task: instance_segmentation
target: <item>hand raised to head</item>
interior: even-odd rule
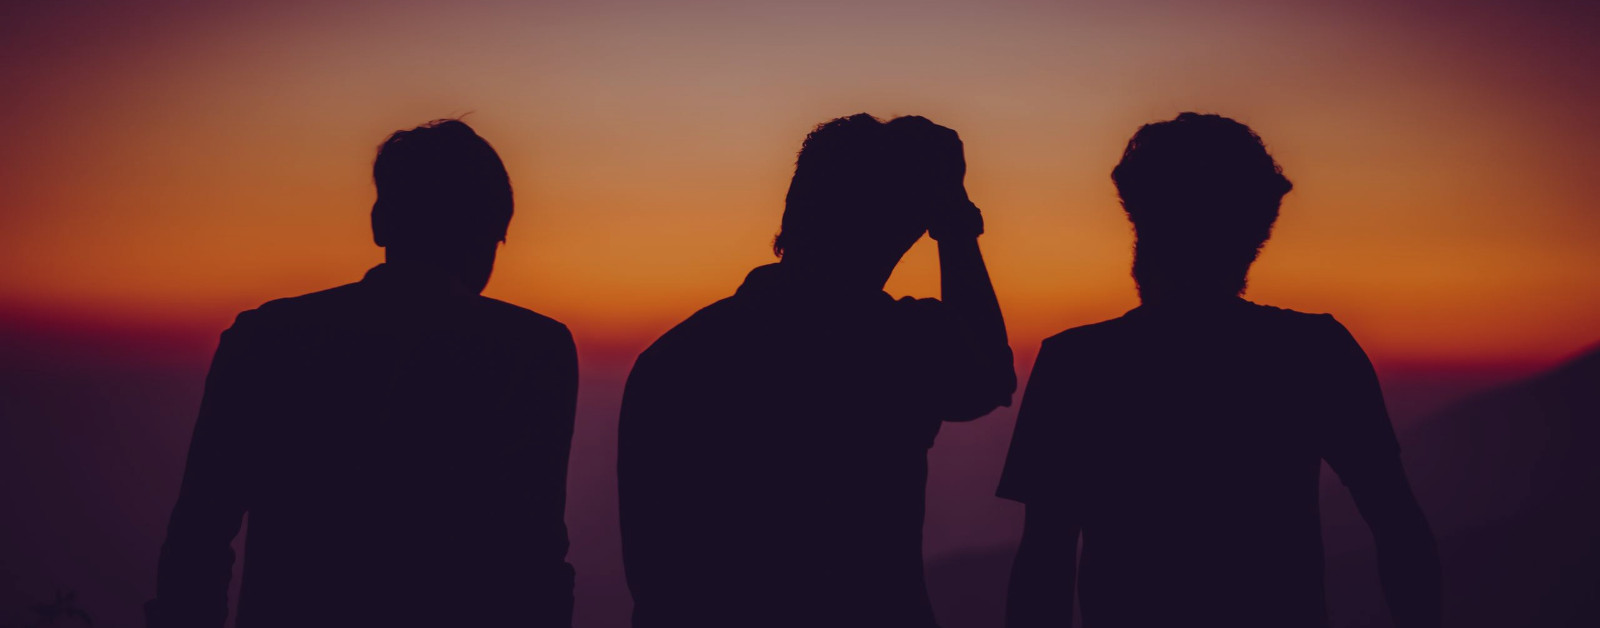
[[[983,232],[982,216],[968,198],[964,185],[966,168],[963,143],[956,132],[919,116],[906,116],[892,120],[889,124],[894,149],[892,153],[908,200],[927,214],[929,236],[937,240],[956,237],[975,237]]]

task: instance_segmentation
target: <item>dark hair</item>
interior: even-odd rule
[[[1283,197],[1293,188],[1258,136],[1248,126],[1222,116],[1184,112],[1172,120],[1144,125],[1133,135],[1112,175],[1124,208],[1136,231],[1134,276],[1142,294],[1153,288],[1238,294],[1244,291],[1248,269],[1271,234]]]
[[[866,112],[834,119],[819,125],[806,136],[797,158],[795,172],[787,193],[781,228],[773,243],[774,253],[782,258],[785,251],[828,244],[873,243],[882,235],[906,231],[909,217],[892,192],[899,187],[884,173],[894,160],[886,123]]]
[[[373,177],[378,192],[373,211],[375,238],[380,246],[410,245],[445,240],[460,242],[503,240],[513,212],[512,190],[507,172],[495,149],[463,121],[443,118],[409,130],[396,131],[381,145],[373,166]]]

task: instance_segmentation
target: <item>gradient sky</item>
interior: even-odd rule
[[[1338,315],[1380,360],[1468,363],[1554,362],[1600,339],[1600,179],[1591,172],[1600,161],[1600,51],[1596,3],[1180,2],[1117,3],[1001,2],[583,2],[564,6],[484,1],[431,4],[376,2],[276,2],[250,8],[215,2],[11,3],[0,11],[0,115],[0,308],[79,320],[135,322],[195,329],[213,338],[235,313],[267,300],[351,281],[382,258],[367,230],[372,152],[388,132],[460,113],[500,150],[517,191],[517,214],[488,293],[567,321],[589,354],[626,357],[702,305],[731,293],[749,267],[767,262],[795,152],[811,125],[846,113],[920,114],[959,130],[967,144],[971,195],[985,209],[989,230],[983,242],[1019,353],[1060,329],[1118,315],[1137,303],[1128,271],[1131,238],[1107,175],[1137,125],[1191,110],[1228,114],[1256,128],[1296,185],[1246,295],[1259,302]],[[937,295],[936,260],[924,240],[890,284],[895,294]]]

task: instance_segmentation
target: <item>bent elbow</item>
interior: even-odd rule
[[[1018,382],[1015,371],[1009,363],[1002,369],[998,369],[984,395],[989,406],[983,411],[986,414],[1000,407],[1011,407],[1018,387]]]
[[[1000,407],[1011,407],[1017,386],[1017,381],[1014,370],[1007,364],[1005,368],[998,368],[983,376],[974,378],[977,385],[972,386],[966,399],[954,405],[952,415],[947,421],[958,422],[971,421],[989,414]]]
[[[949,422],[965,422],[972,421],[987,415],[1000,407],[1009,407],[1012,401],[1010,393],[976,396],[963,402],[953,403],[947,407],[942,420]]]

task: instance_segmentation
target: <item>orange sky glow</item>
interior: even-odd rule
[[[590,356],[625,359],[695,309],[731,293],[751,266],[767,263],[796,149],[811,125],[846,113],[920,114],[960,131],[967,147],[970,191],[987,216],[985,251],[1019,354],[1061,329],[1118,315],[1137,303],[1129,273],[1131,236],[1108,176],[1127,138],[1141,124],[1188,110],[1229,114],[1258,130],[1296,185],[1246,294],[1256,302],[1339,315],[1377,358],[1393,361],[1550,363],[1600,341],[1600,176],[1600,120],[1592,112],[1600,92],[1593,10],[1532,3],[1522,10],[1472,2],[1399,9],[1387,3],[1219,3],[645,3],[590,2],[565,6],[511,3],[277,3],[256,10],[190,3],[117,5],[80,13],[56,5],[7,9],[0,41],[6,132],[0,154],[0,308],[218,332],[239,309],[355,280],[382,256],[369,237],[370,165],[376,145],[392,130],[460,114],[500,150],[516,188],[517,214],[487,293],[566,321]],[[931,243],[924,240],[892,279],[890,293],[937,296],[937,266]]]

